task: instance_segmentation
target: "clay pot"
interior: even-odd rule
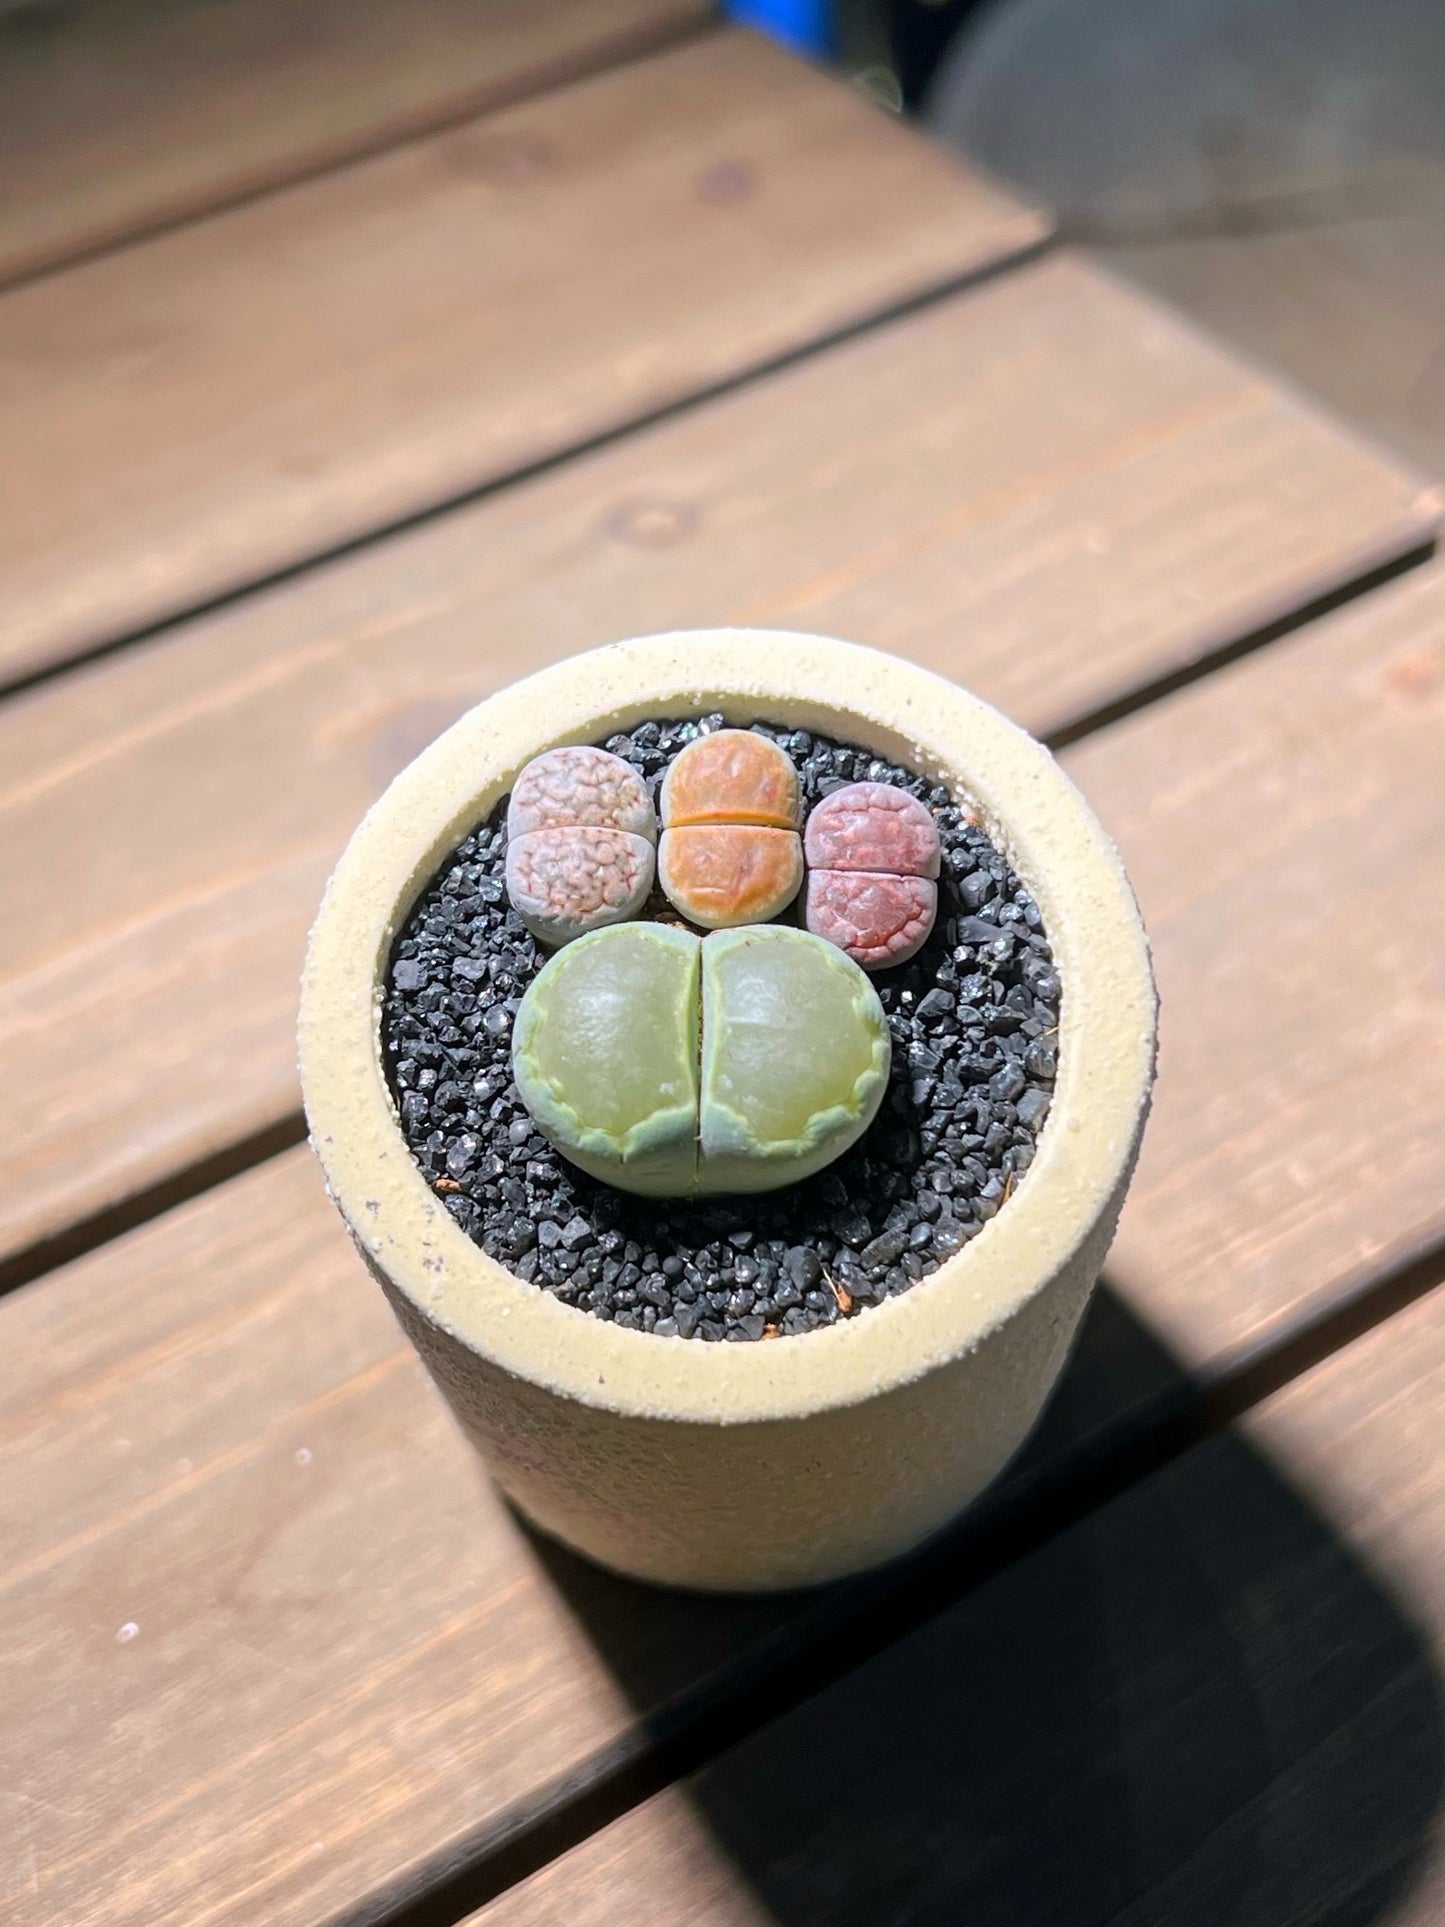
[[[1117,852],[1047,751],[971,694],[908,663],[834,640],[777,632],[719,630],[646,637],[569,659],[497,694],[463,717],[404,770],[365,818],[337,866],[312,935],[303,988],[299,1052],[311,1137],[339,1211],[412,1341],[505,1493],[543,1530],[607,1566],[647,1580],[704,1589],[774,1589],[831,1579],[893,1558],[939,1528],[993,1481],[1029,1433],[1063,1365],[1113,1232],[1145,1122],[1155,1055],[1155,1001],[1145,937]],[[942,782],[975,808],[1040,904],[1063,986],[1058,1083],[1033,1165],[1011,1199],[970,1244],[911,1290],[825,1330],[760,1343],[708,1344],[625,1329],[568,1306],[489,1259],[456,1225],[414,1164],[400,1131],[378,1049],[381,988],[392,943],[414,900],[455,843],[504,796],[528,759],[551,745],[597,741],[649,718],[715,712],[737,725],[760,718],[856,742]]]

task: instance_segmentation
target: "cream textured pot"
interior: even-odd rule
[[[885,1561],[940,1527],[994,1478],[1029,1433],[1061,1368],[1111,1237],[1137,1152],[1154,1069],[1155,1001],[1144,932],[1116,850],[1050,754],[996,712],[952,684],[902,661],[837,641],[785,632],[718,630],[645,637],[573,658],[502,691],[463,717],[402,772],[362,822],[333,875],[311,939],[303,990],[299,1051],[311,1137],[344,1220],[424,1361],[506,1493],[545,1531],[612,1568],[654,1581],[707,1589],[771,1589],[824,1580]],[[1034,1162],[1008,1204],[956,1255],[907,1292],[827,1329],[766,1342],[717,1345],[626,1330],[568,1306],[489,1259],[455,1224],[407,1151],[383,1073],[379,1042],[381,988],[392,943],[414,900],[455,844],[509,790],[520,767],[545,747],[601,740],[648,718],[720,712],[734,725],[761,718],[854,741],[943,783],[972,805],[1040,904],[1063,988],[1058,1083]]]

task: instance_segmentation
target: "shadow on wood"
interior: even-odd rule
[[[742,1659],[705,1696],[648,1723],[668,1769],[700,1767],[680,1788],[642,1805],[487,1912],[486,1921],[673,1919],[706,1926],[851,1927],[1129,1923],[1362,1923],[1379,1919],[1408,1887],[1445,1780],[1440,1684],[1425,1634],[1310,1499],[1237,1432],[1189,1443],[1182,1433],[1190,1383],[1112,1294],[1103,1292],[1041,1431],[996,1497],[917,1558],[883,1576],[814,1594],[800,1620],[799,1601],[668,1596],[612,1578],[537,1540],[538,1554],[623,1686],[645,1707],[691,1643],[718,1646],[729,1630]]]
[[[1152,0],[1004,0],[971,17],[950,47],[931,87],[927,118],[945,139],[1054,209],[1066,237],[1092,245],[1105,262],[1320,396],[1347,418],[1438,473],[1445,454],[1445,10],[1429,0]]]

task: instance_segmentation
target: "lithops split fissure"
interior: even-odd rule
[[[891,1047],[882,1005],[867,978],[839,949],[784,925],[741,928],[700,939],[691,932],[643,922],[593,932],[551,960],[523,997],[514,1037],[513,1074],[524,1101],[543,1134],[572,1162],[616,1187],[657,1197],[769,1190],[799,1180],[839,1157],[871,1123],[886,1089]]]

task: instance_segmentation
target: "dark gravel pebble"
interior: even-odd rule
[[[629,1328],[704,1342],[747,1341],[816,1330],[909,1288],[964,1246],[1004,1204],[1029,1167],[1056,1078],[1060,986],[1037,907],[996,847],[943,788],[855,748],[801,732],[755,726],[794,756],[807,806],[853,780],[889,781],[928,803],[938,821],[943,855],[938,920],[930,941],[909,964],[874,977],[895,1043],[891,1086],[875,1125],[843,1159],[805,1183],[759,1197],[688,1202],[632,1199],[577,1172],[535,1131],[510,1076],[511,1024],[524,989],[546,959],[505,900],[505,799],[456,849],[416,904],[395,946],[383,1014],[383,1053],[407,1144],[456,1221],[491,1256],[572,1306]],[[604,746],[634,763],[655,795],[671,757],[723,718],[645,723]]]

